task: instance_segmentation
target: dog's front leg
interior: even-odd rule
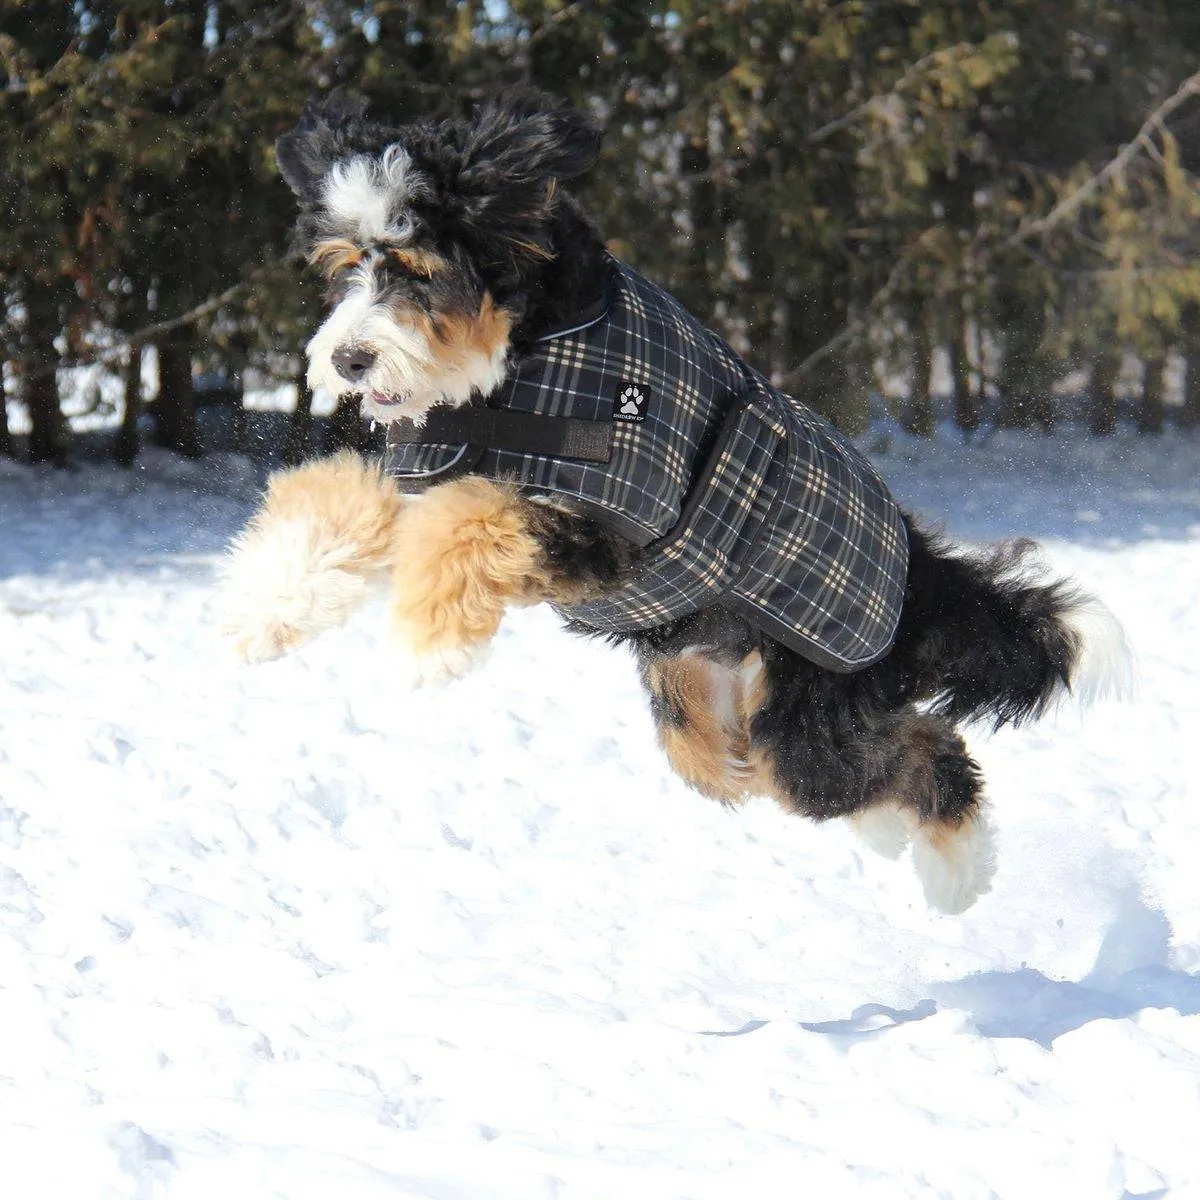
[[[243,659],[253,662],[271,659],[291,651],[325,629],[341,624],[368,595],[368,585],[392,567],[395,533],[404,498],[377,466],[348,451],[272,476],[263,505],[233,544],[225,567],[222,594],[223,625]]]
[[[395,633],[415,659],[420,681],[433,682],[463,674],[483,654],[509,605],[533,603],[540,599],[540,547],[527,519],[528,504],[513,489],[478,478],[466,478],[434,486],[404,512],[399,525],[393,592]]]
[[[406,508],[400,520],[394,574],[394,618],[398,638],[416,658],[420,680],[430,682],[462,674],[482,656],[509,606],[531,605],[545,600],[572,603],[612,582],[627,568],[633,549],[584,518],[530,501],[514,487],[471,476],[436,486]]]

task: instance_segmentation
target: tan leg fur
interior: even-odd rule
[[[396,635],[416,657],[422,679],[461,674],[483,650],[496,631],[506,608],[553,598],[553,585],[542,565],[540,546],[530,527],[531,507],[514,489],[479,478],[466,478],[438,485],[405,510],[398,528],[393,586]]]
[[[665,718],[659,720],[659,740],[676,774],[702,793],[725,803],[737,803],[758,789],[750,749],[749,720],[761,702],[762,688],[761,660],[756,653],[748,656],[739,669],[725,667],[698,653],[689,653],[651,665],[647,682],[661,703]]]

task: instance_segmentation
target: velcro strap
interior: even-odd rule
[[[394,423],[389,444],[466,444],[476,447],[603,463],[611,457],[612,423],[506,410],[479,408],[452,409],[439,407],[430,411],[419,430],[406,421]]]

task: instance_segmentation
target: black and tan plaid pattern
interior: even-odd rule
[[[571,495],[603,523],[648,549],[641,570],[627,585],[593,602],[562,609],[567,616],[599,631],[622,632],[656,626],[717,602],[737,611],[776,638],[823,666],[842,671],[857,670],[884,655],[893,639],[905,588],[908,544],[899,510],[869,463],[822,418],[768,384],[663,291],[616,262],[612,303],[601,318],[583,328],[542,340],[522,359],[488,404],[515,410],[609,422],[619,390],[633,382],[650,396],[644,423],[613,423],[612,460],[598,464],[499,450],[423,445],[390,439],[388,470],[411,486],[429,485],[463,469],[492,478],[514,478],[533,490]]]
[[[570,495],[604,510],[624,534],[640,546],[655,541],[675,527],[703,450],[745,386],[745,368],[723,345],[664,292],[615,262],[608,309],[583,328],[541,339],[513,365],[508,378],[488,401],[493,407],[613,424],[611,461],[601,465],[494,449],[472,458],[469,471],[492,478],[514,478],[534,488]],[[462,469],[467,452],[461,447],[402,442],[404,423],[396,423],[389,435],[389,471],[411,483],[434,482]],[[650,397],[645,419],[639,423],[612,422],[613,407],[621,390],[632,383]]]

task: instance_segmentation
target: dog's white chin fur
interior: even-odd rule
[[[465,353],[448,365],[420,330],[397,322],[392,311],[377,303],[371,277],[364,272],[319,328],[307,346],[309,387],[327,389],[333,396],[350,391],[361,392],[363,413],[384,424],[404,417],[422,425],[429,410],[437,405],[462,406],[476,393],[487,396],[502,383],[507,373],[508,345],[498,345],[490,355],[475,351]],[[363,345],[375,354],[374,364],[359,382],[351,385],[337,373],[332,361],[333,352],[344,345]],[[371,401],[372,392],[400,399],[397,403],[381,405]]]
[[[354,547],[324,542],[317,528],[305,520],[279,520],[246,532],[234,544],[224,566],[221,595],[221,626],[234,640],[238,652],[248,663],[272,660],[304,643],[322,631],[341,624],[365,600],[369,586],[361,576],[345,569]]]

